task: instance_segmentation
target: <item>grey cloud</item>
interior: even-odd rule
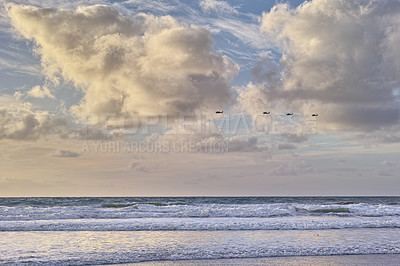
[[[145,173],[150,171],[146,168],[146,167],[141,164],[142,163],[136,162],[135,161],[130,163],[129,168],[130,170],[134,170]]]
[[[278,145],[278,150],[293,150],[297,148],[296,146],[290,143],[283,143]]]
[[[281,176],[294,176],[302,174],[310,173],[314,172],[314,170],[313,165],[306,161],[301,160],[299,161],[290,161],[286,163],[281,163],[276,166],[275,167],[271,172],[272,175]]]
[[[358,133],[350,135],[347,136],[346,139],[353,140],[357,140],[365,142],[366,144],[383,143],[389,144],[392,143],[400,143],[400,133],[399,135],[400,129],[397,127],[393,127],[392,129],[388,130],[383,130],[364,133]]]
[[[323,169],[323,172],[355,172],[359,170],[359,169],[351,167],[333,167],[331,168],[327,168]]]
[[[257,137],[251,137],[247,139],[247,140],[240,137],[234,137],[229,139],[229,152],[252,152],[256,151],[261,150],[257,145],[258,141]]]
[[[260,83],[267,82],[269,86],[277,86],[277,85],[280,80],[281,73],[280,72],[279,65],[273,61],[273,59],[268,56],[264,56],[258,61],[255,64],[251,71],[252,74],[255,79],[255,81]]]
[[[309,135],[305,134],[281,134],[280,137],[285,140],[291,142],[295,143],[299,143],[307,141],[309,139]]]
[[[36,140],[51,135],[55,135],[64,138],[68,137],[71,132],[71,128],[70,125],[66,119],[54,116],[44,112],[33,112],[28,109],[22,109],[12,110],[4,109],[0,111],[0,138],[19,140]]]
[[[375,130],[375,129],[399,123],[400,113],[400,109],[382,107],[378,108],[362,107],[355,107],[349,106],[349,107],[341,109],[331,113],[324,114],[324,118],[326,114],[327,119],[330,119],[331,123],[336,123],[340,124],[343,129],[356,129],[362,131]]]
[[[67,150],[60,150],[58,151],[54,154],[51,156],[56,157],[62,157],[71,158],[75,158],[80,156],[80,153],[75,152]]]

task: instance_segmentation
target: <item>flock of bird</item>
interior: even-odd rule
[[[222,114],[225,112],[221,111],[216,111],[216,114]],[[268,111],[263,112],[264,115],[269,115],[270,113],[270,111],[266,112]],[[291,113],[286,113],[287,116],[292,116],[293,114],[293,112],[289,112]],[[318,115],[318,113],[313,113],[312,115],[313,117],[317,117]]]

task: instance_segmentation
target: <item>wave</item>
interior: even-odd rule
[[[112,203],[119,203],[123,204],[135,203],[142,204],[151,203],[172,204],[177,205],[182,204],[187,205],[210,204],[244,205],[259,204],[289,203],[292,204],[313,204],[328,205],[332,204],[341,205],[348,205],[365,203],[371,205],[400,205],[400,197],[18,197],[0,198],[0,206],[9,207],[17,206],[24,207],[40,207],[45,206],[49,207],[66,206],[91,206]]]
[[[255,204],[187,204],[184,202],[166,202],[158,201],[136,202],[113,202],[111,201],[87,206],[58,206],[52,207],[46,206],[38,207],[22,206],[0,207],[0,221],[41,220],[82,219],[119,219],[142,218],[210,218],[226,217],[251,218],[290,217],[317,217],[321,216],[334,217],[400,217],[400,205],[369,204],[363,203],[340,205],[342,204],[309,204],[287,203]]]
[[[0,222],[0,231],[218,231],[241,230],[316,230],[339,229],[364,228],[400,228],[400,219],[393,217],[389,218],[385,217],[375,218],[358,217],[334,218],[327,219],[322,217],[317,219],[313,218],[306,219],[303,217],[287,217],[285,218],[209,218],[205,219],[201,218],[158,218],[122,219],[75,219],[53,220],[19,221],[6,221]]]
[[[311,210],[312,213],[351,213],[350,209],[348,208],[334,208],[330,209],[328,208],[326,209],[319,209]]]
[[[119,208],[132,207],[132,206],[137,208],[137,204],[131,203],[133,204],[124,203],[126,204],[122,203],[105,203],[101,204],[101,207],[106,208]]]

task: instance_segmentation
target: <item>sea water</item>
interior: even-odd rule
[[[122,263],[169,260],[217,259],[230,258],[254,258],[284,256],[301,256],[363,254],[400,254],[400,197],[165,197],[161,198],[149,197],[87,198],[0,198],[0,264],[77,265]]]

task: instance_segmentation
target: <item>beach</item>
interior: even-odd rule
[[[163,265],[167,266],[171,265],[186,265],[191,266],[200,265],[198,266],[207,265],[213,266],[232,265],[284,265],[282,266],[289,265],[293,266],[300,265],[322,265],[326,266],[335,265],[358,265],[362,266],[389,265],[399,265],[400,259],[400,254],[378,254],[374,255],[346,255],[324,256],[305,256],[283,257],[258,258],[238,259],[201,260],[177,261],[165,261],[149,262],[130,264],[122,264],[125,265],[134,265],[153,266]]]
[[[0,264],[15,265],[21,264],[38,265],[103,265],[137,263],[152,265],[262,265],[266,264],[293,265],[299,264],[334,265],[342,264],[355,265],[396,265],[400,255],[400,197],[218,197],[150,198],[0,198]]]

